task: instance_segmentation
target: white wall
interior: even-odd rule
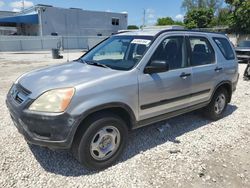
[[[87,49],[92,48],[92,47],[106,38],[108,38],[104,36],[100,37],[96,36],[97,37],[86,37],[70,36],[64,37],[66,36],[48,36],[44,37],[30,36],[1,36],[0,39],[0,51],[26,51],[45,50],[49,50],[53,48],[57,48],[61,47],[64,49]]]
[[[243,40],[250,40],[250,34],[229,34],[227,35],[232,43],[233,43],[236,47],[238,43]]]

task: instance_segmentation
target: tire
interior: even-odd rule
[[[119,157],[122,153],[125,147],[127,141],[128,133],[128,128],[125,122],[118,116],[114,114],[109,113],[97,114],[88,119],[83,126],[87,126],[88,127],[77,140],[78,140],[78,143],[74,143],[73,154],[78,161],[89,170],[99,170],[104,169],[110,166],[115,163],[115,162]]]
[[[222,118],[226,109],[226,108],[228,104],[229,99],[229,95],[226,89],[222,88],[221,88],[217,90],[213,96],[212,100],[211,101],[207,107],[205,109],[205,115],[211,120],[216,121]],[[224,104],[219,102],[220,100],[224,100]],[[218,106],[218,103],[222,104]]]

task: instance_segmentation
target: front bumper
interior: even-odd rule
[[[47,147],[55,149],[68,149],[71,147],[76,129],[79,124],[77,120],[78,118],[70,116],[68,113],[55,114],[47,113],[34,113],[29,111],[25,107],[33,101],[28,100],[23,104],[17,104],[16,102],[10,94],[7,94],[6,104],[8,108],[12,119],[14,124],[18,130],[24,137],[29,143],[33,144]]]

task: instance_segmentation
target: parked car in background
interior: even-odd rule
[[[27,73],[17,79],[11,88],[7,96],[6,102],[15,125],[29,143],[54,148],[71,149],[76,159],[89,169],[103,169],[113,164],[121,154],[128,139],[128,131],[202,108],[209,119],[216,120],[222,118],[238,82],[238,64],[235,52],[227,37],[221,34],[179,30],[160,30],[148,31],[147,30],[116,34],[105,40],[89,51],[80,58],[70,63],[53,66]]]
[[[235,48],[237,55],[237,57],[239,61],[239,63],[247,63],[250,59],[250,40],[244,40],[246,41],[241,41],[238,45],[236,49]]]

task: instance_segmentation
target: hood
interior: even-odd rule
[[[110,69],[86,64],[78,62],[72,62],[49,67],[38,70],[33,71],[28,73],[21,77],[18,81],[23,87],[32,92],[32,96],[36,96],[48,90],[54,89],[56,88],[73,87],[79,84],[85,83],[103,78],[112,74],[120,72],[115,70]]]

